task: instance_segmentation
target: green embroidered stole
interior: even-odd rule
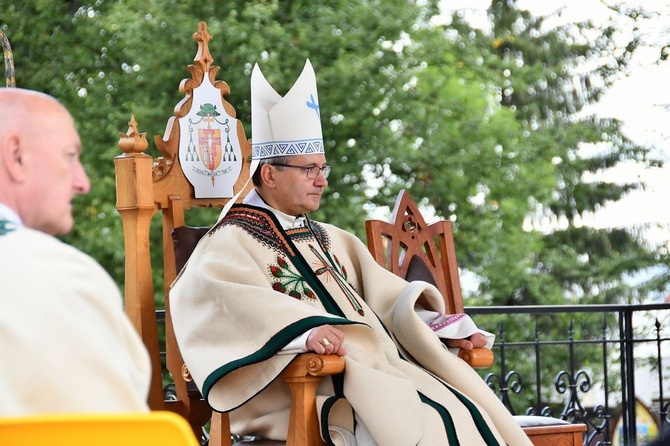
[[[347,271],[330,251],[330,241],[327,233],[322,226],[314,222],[309,222],[309,227],[293,229],[285,231],[272,212],[262,208],[248,205],[235,205],[211,232],[212,234],[220,227],[232,225],[242,228],[262,245],[273,250],[275,254],[275,261],[267,266],[274,290],[302,300],[319,300],[328,312],[341,317],[346,317],[331,293],[323,283],[322,278],[333,279],[352,306],[361,316],[365,313],[352,287],[347,281]],[[297,246],[307,242],[309,251],[318,259],[317,268],[313,268]]]

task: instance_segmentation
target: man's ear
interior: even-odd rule
[[[0,142],[0,159],[10,179],[15,182],[22,182],[25,176],[25,164],[23,147],[19,136],[15,134],[7,134]]]
[[[274,177],[274,173],[272,167],[268,164],[264,164],[261,168],[260,174],[262,181],[267,187],[272,189],[276,188],[276,182]]]

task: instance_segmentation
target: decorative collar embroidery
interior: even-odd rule
[[[0,219],[0,236],[3,236],[17,229],[18,226],[14,223],[7,220]]]

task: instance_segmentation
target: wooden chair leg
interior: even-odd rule
[[[222,413],[213,411],[210,424],[210,431],[209,446],[231,446],[232,441],[231,438],[229,415],[226,413]]]
[[[292,394],[292,400],[291,415],[288,430],[287,446],[296,446],[300,445],[313,446],[321,446],[326,444],[321,439],[315,399],[316,390],[322,378],[307,375],[300,377],[282,377],[290,389]]]
[[[344,359],[335,355],[320,355],[307,353],[297,356],[282,374],[282,378],[289,387],[292,394],[292,405],[288,431],[287,446],[321,446],[325,444],[322,440],[320,433],[320,425],[316,408],[316,390],[323,376],[341,373],[344,369]]]

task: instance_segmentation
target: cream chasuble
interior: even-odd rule
[[[230,412],[232,432],[279,440],[286,439],[291,395],[278,376],[296,355],[277,353],[302,333],[326,323],[336,326],[345,333],[346,363],[344,374],[325,379],[318,390],[318,402],[323,438],[339,445],[341,439],[329,436],[328,425],[355,432],[354,410],[379,445],[531,445],[516,422],[475,371],[446,349],[433,331],[413,310],[417,304],[431,311],[444,312],[444,303],[436,288],[423,282],[408,283],[377,265],[360,239],[331,225],[313,222],[304,228],[283,230],[272,213],[256,206],[237,205],[200,241],[187,265],[173,285],[170,302],[175,333],[186,364],[208,403],[216,410]]]
[[[151,370],[148,354],[138,335],[123,311],[122,299],[117,286],[103,268],[89,256],[45,233],[22,227],[16,215],[0,206],[0,359],[0,416],[15,416],[54,413],[89,413],[146,412]]]

